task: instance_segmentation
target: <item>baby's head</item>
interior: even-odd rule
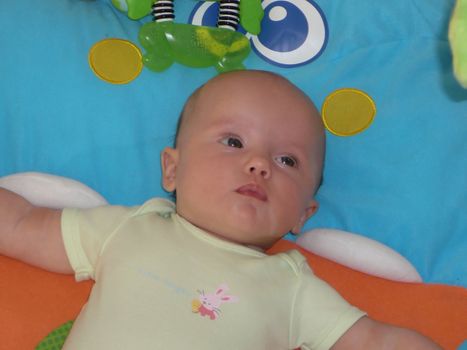
[[[176,190],[177,196],[176,205],[178,214],[196,226],[220,238],[237,243],[266,249],[288,232],[298,233],[307,219],[319,208],[313,197],[320,183],[323,164],[325,138],[324,129],[318,112],[312,102],[302,91],[285,79],[273,73],[258,71],[238,71],[219,75],[202,86],[187,101],[180,121],[174,148],[167,147],[161,154],[164,189],[171,192]]]

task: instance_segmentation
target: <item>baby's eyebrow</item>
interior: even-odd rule
[[[248,124],[244,122],[240,119],[242,118],[236,118],[235,116],[227,117],[223,116],[223,118],[221,119],[215,119],[211,124],[212,126],[217,127],[232,127],[238,125],[244,125]]]
[[[283,146],[284,150],[285,150],[292,154],[301,154],[302,156],[306,156],[307,151],[306,150],[308,147],[304,144],[295,140],[287,139],[285,142],[287,143]]]
[[[210,132],[216,133],[229,134],[235,136],[239,136],[237,137],[245,136],[245,129],[249,128],[249,124],[238,121],[232,120],[226,121],[220,121],[211,123],[207,128]]]

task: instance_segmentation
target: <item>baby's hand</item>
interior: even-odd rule
[[[0,188],[0,254],[11,257],[24,262],[50,271],[62,273],[74,273],[66,254],[61,233],[61,210],[38,207],[33,205],[22,197],[6,189]]]

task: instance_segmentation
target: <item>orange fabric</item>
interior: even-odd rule
[[[431,338],[445,349],[454,350],[467,338],[467,289],[453,286],[415,283],[404,283],[391,281],[361,273],[313,254],[297,247],[294,243],[282,240],[271,249],[270,253],[293,249],[299,249],[306,257],[315,274],[329,283],[349,302],[367,312],[370,317],[388,323],[414,329]]]
[[[294,243],[282,240],[271,249],[271,253],[295,248],[300,250],[307,258],[315,273],[336,288],[348,301],[366,311],[373,318],[390,323],[415,329],[431,337],[446,349],[455,350],[462,341],[467,338],[467,289],[458,287],[438,285],[398,283],[363,274],[299,249]],[[92,282],[76,283],[72,277],[50,273],[0,256],[0,349],[27,350],[31,349],[52,330],[69,320],[75,319],[86,300],[92,286]]]
[[[74,320],[89,294],[91,283],[75,283],[73,276],[66,276],[47,272],[1,256],[0,257],[0,349],[11,350],[32,350],[52,330],[69,320]]]

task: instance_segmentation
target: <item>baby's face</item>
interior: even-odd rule
[[[282,79],[264,73],[239,72],[222,75],[208,83],[187,110],[180,132],[176,149],[166,148],[162,154],[164,188],[169,191],[177,190],[177,213],[193,224],[221,238],[241,244],[266,249],[289,231],[298,233],[306,219],[316,211],[317,205],[313,198],[313,194],[320,180],[324,146],[324,133],[318,113],[312,103],[297,89]]]

